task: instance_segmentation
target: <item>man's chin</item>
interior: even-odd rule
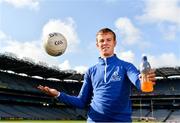
[[[105,57],[109,57],[113,55],[109,53],[108,53],[103,53],[102,56]]]

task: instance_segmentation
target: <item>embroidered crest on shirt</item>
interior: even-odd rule
[[[111,77],[110,81],[120,81],[121,80],[121,76],[119,74],[119,67],[116,67],[114,72]]]

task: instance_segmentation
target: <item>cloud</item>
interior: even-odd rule
[[[0,52],[2,53],[7,52],[11,52],[15,54],[18,58],[22,58],[24,57],[29,58],[33,60],[35,62],[43,61],[50,65],[54,65],[59,63],[58,59],[55,57],[48,58],[51,57],[45,53],[45,51],[41,45],[40,40],[32,41],[25,41],[21,42],[11,38],[10,36],[1,31],[0,32]]]
[[[68,18],[68,19],[64,21],[60,20],[51,20],[47,23],[44,26],[42,30],[42,35],[39,40],[31,41],[18,41],[14,39],[13,39],[2,31],[0,29],[0,52],[4,53],[5,52],[11,52],[17,55],[17,57],[22,58],[24,57],[32,59],[32,61],[39,62],[44,62],[48,64],[50,66],[57,66],[61,69],[63,70],[67,70],[72,69],[72,68],[68,60],[66,60],[62,63],[59,62],[58,57],[52,57],[47,54],[43,48],[42,43],[42,38],[43,36],[48,34],[51,32],[57,31],[61,33],[66,37],[68,41],[68,45],[67,52],[69,52],[76,51],[79,43],[79,40],[77,34],[75,30],[75,24],[72,18]],[[85,71],[85,68],[78,66],[74,68],[80,72],[80,73]]]
[[[130,19],[126,17],[122,17],[118,18],[115,22],[115,25],[118,30],[119,33],[120,31],[120,35],[122,38],[122,44],[125,46],[131,46],[129,45],[133,46],[136,45],[141,49],[143,49],[151,47],[151,43],[147,41],[144,41],[141,35],[142,35],[141,31],[136,27],[135,27]]]
[[[24,57],[32,59],[34,62],[38,63],[39,61],[43,61],[50,65],[54,64],[58,64],[58,61],[55,57],[54,59],[52,58],[50,59],[48,55],[45,53],[43,48],[39,45],[38,41],[31,41],[19,42],[15,40],[7,40],[6,39],[7,43],[4,43],[4,47],[1,48],[1,52],[11,52],[17,55],[18,58],[22,58]]]
[[[73,52],[78,50],[78,45],[80,42],[80,41],[76,32],[76,26],[74,20],[71,18],[67,18],[67,19],[63,21],[63,20],[54,19],[48,20],[50,21],[46,23],[43,28],[42,37],[43,38],[47,35],[52,32],[58,32],[63,34],[66,38],[68,42],[67,52]]]
[[[150,62],[152,67],[156,68],[161,67],[174,67],[179,66],[180,62],[180,57],[175,55],[174,53],[164,53],[159,56],[153,56],[149,55],[148,58],[149,56],[149,60]]]
[[[2,40],[6,38],[7,37],[5,33],[0,30],[0,40]]]
[[[39,8],[39,1],[41,0],[2,0],[2,1],[14,6],[14,7],[19,8],[26,8],[27,7],[31,9],[36,10]]]
[[[123,43],[128,45],[132,45],[138,43],[140,40],[141,39],[140,32],[138,29],[139,28],[137,28],[132,24],[131,20],[126,17],[120,17],[122,18],[118,18],[115,23],[116,28],[119,30],[123,39]]]
[[[81,73],[82,74],[86,72],[88,68],[87,66],[75,66],[73,69],[72,66],[70,64],[69,60],[65,60],[64,62],[58,65],[58,67],[62,70],[74,70],[78,73]]]
[[[11,37],[7,35],[1,31],[0,32],[0,52],[5,53],[5,52],[9,52],[14,54],[19,58],[25,58],[37,63],[41,63],[46,64],[51,67],[54,66],[56,66],[62,70],[71,70],[72,68],[68,60],[63,61],[65,62],[60,63],[58,59],[58,57],[52,57],[48,55],[47,54],[39,42],[42,42],[38,40],[36,41],[25,41],[21,42],[10,38]],[[77,69],[79,73],[83,73],[86,69],[87,68],[82,66],[78,66],[74,68]]]
[[[171,24],[167,25],[163,24],[158,24],[158,28],[159,28],[161,33],[162,33],[164,39],[168,41],[171,41],[175,39],[176,37],[176,35],[178,31],[178,27],[175,25]]]
[[[160,27],[163,25],[164,30],[162,32],[161,27],[160,29],[165,39],[169,40],[173,40],[174,39],[177,32],[180,28],[180,1],[178,0],[144,0],[145,6],[145,8],[142,15],[136,17],[139,19],[139,20],[145,23],[154,23],[161,24],[161,26]]]
[[[180,54],[176,55],[173,53],[165,53],[158,55],[142,54],[145,55],[148,57],[148,61],[149,61],[152,67],[153,68],[168,67],[176,67],[180,65]],[[128,50],[130,51],[124,51],[117,54],[119,58],[125,61],[132,63],[138,67],[139,65],[139,63],[136,63],[135,59],[136,59],[135,55],[132,51]]]
[[[180,1],[178,0],[145,0],[145,5],[144,14],[139,17],[141,19],[147,22],[147,21],[150,22],[164,22],[164,21],[180,24],[180,5],[179,7]]]
[[[70,70],[71,68],[70,64],[68,60],[65,60],[64,62],[58,65],[61,70]]]
[[[118,55],[120,59],[121,59],[128,62],[133,63],[134,61],[135,56],[133,52],[129,50],[129,51],[120,52]]]
[[[75,70],[79,73],[83,74],[84,73],[87,71],[88,67],[86,66],[77,66],[73,69]]]
[[[63,61],[65,62],[60,63],[58,59],[58,57],[52,57],[48,55],[47,54],[39,42],[42,42],[38,40],[36,41],[25,41],[21,42],[13,39],[9,36],[3,32],[1,30],[0,32],[0,52],[2,53],[9,52],[14,54],[19,58],[25,59],[25,58],[32,61],[32,62],[41,63],[49,66],[52,67],[56,66],[62,70],[72,70],[72,68],[68,60]],[[84,73],[87,69],[87,67],[83,66],[78,66],[74,68],[75,71],[76,69],[78,73]]]
[[[19,42],[15,40],[9,40],[7,44],[3,49],[5,50],[3,51],[12,52],[16,54],[20,57],[21,57],[21,58],[25,56],[34,58],[35,60],[37,56],[37,59],[39,55],[41,50],[39,48],[35,40],[33,43],[33,41],[29,42],[28,41],[26,42]]]

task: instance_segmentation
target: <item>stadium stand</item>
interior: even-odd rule
[[[31,60],[27,58],[21,59],[10,53],[6,53],[4,54],[0,54],[0,119],[17,119],[40,120],[82,120],[86,119],[86,109],[77,109],[63,104],[59,102],[55,99],[43,93],[37,89],[37,85],[46,85],[53,88],[60,90],[72,95],[78,95],[79,92],[82,85],[83,78],[83,74],[80,74],[75,71],[71,70],[65,71],[59,70],[57,66],[50,67],[45,63],[42,62],[36,63]],[[180,121],[180,78],[176,77],[180,75],[180,67],[170,68],[165,67],[156,69],[156,73],[157,77],[162,79],[157,79],[155,87],[153,93],[143,93],[138,91],[132,86],[132,91],[131,98],[133,106],[133,112],[132,117],[134,121],[163,121],[161,122],[170,121]]]

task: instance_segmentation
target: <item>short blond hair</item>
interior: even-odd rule
[[[114,33],[115,32],[108,28],[103,28],[99,30],[96,35],[96,42],[97,40],[97,36],[101,34],[110,33],[112,33],[114,39],[116,42],[116,34]]]

